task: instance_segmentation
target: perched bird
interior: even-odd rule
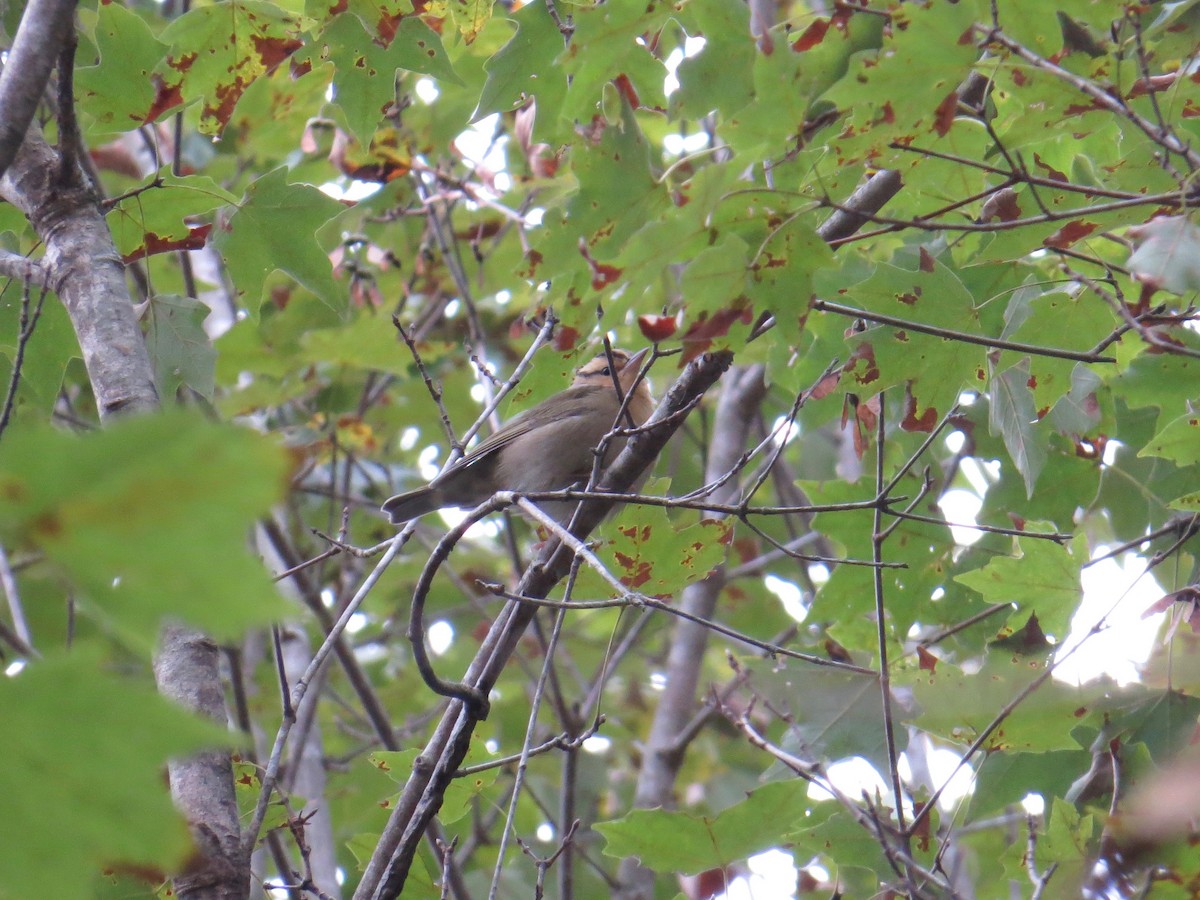
[[[601,354],[579,369],[571,386],[513,419],[422,488],[389,498],[382,507],[395,525],[445,507],[469,508],[480,504],[499,489],[523,492],[557,491],[588,480],[593,467],[594,451],[604,436],[616,427],[629,426],[629,421],[616,422],[623,396],[634,390],[626,409],[635,426],[642,426],[653,410],[654,402],[645,379],[633,388],[646,348],[632,355],[622,350],[611,351],[617,371],[612,372],[607,355]],[[569,516],[575,502],[544,503],[547,513],[559,519]],[[609,465],[626,443],[626,438],[616,437],[609,442],[602,465]],[[621,396],[615,391],[614,380],[621,385]]]

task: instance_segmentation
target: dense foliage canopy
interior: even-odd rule
[[[1200,286],[1200,2],[644,0],[246,0],[30,1],[5,7],[6,62],[0,88],[0,456],[0,711],[0,897],[134,897],[168,889],[184,897],[291,896],[716,896],[776,849],[796,868],[752,882],[758,895],[1051,896],[1195,896],[1200,858],[1185,840],[1200,808],[1192,743],[1200,710],[1195,614],[1200,487],[1196,294]],[[476,514],[430,515],[398,532],[378,510],[387,495],[423,483],[473,438],[558,390],[604,346],[653,347],[648,370],[665,424],[638,436],[607,482],[620,489],[652,461],[650,480],[612,517],[584,501],[576,541],[497,500]]]

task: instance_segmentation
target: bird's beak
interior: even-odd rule
[[[640,369],[642,363],[649,352],[649,348],[642,348],[627,359],[626,363],[622,366],[621,373],[623,377],[627,373],[631,376],[637,373]]]
[[[622,392],[631,390],[639,372],[643,361],[649,352],[649,348],[643,348],[628,358],[618,374]]]

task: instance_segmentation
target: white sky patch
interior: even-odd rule
[[[9,677],[14,677],[26,668],[26,660],[14,660],[4,669],[4,674]]]
[[[419,100],[426,105],[430,105],[440,96],[440,92],[435,81],[431,78],[426,77],[418,79],[414,87],[414,92]]]
[[[366,615],[360,612],[352,614],[346,625],[346,631],[352,634],[360,632],[371,621]]]
[[[791,582],[772,575],[767,575],[764,579],[764,586],[779,599],[786,613],[798,623],[802,623],[806,618],[809,610],[803,599],[803,593],[800,587]]]
[[[379,183],[356,180],[351,180],[348,185],[337,182],[327,182],[321,185],[319,189],[328,196],[338,201],[355,202],[368,198],[382,189],[383,185]]]
[[[498,114],[492,114],[475,123],[456,137],[454,144],[466,161],[476,168],[482,167],[492,173],[496,190],[500,195],[511,188],[511,179],[507,172],[507,160],[505,150],[509,139],[505,134],[497,138],[496,133],[500,119]]]
[[[887,799],[890,806],[892,792],[882,776],[868,761],[861,757],[852,757],[834,762],[827,767],[829,778],[833,785],[844,794],[854,798],[861,797],[865,791],[871,797],[879,796]],[[811,783],[808,788],[808,798],[819,801],[834,800],[833,795],[815,783]]]
[[[609,738],[599,735],[593,735],[583,740],[582,747],[584,751],[593,754],[600,755],[606,753],[611,747],[612,742]]]
[[[403,451],[407,451],[414,448],[420,436],[420,431],[416,427],[410,426],[405,428],[400,437],[399,448]]]
[[[498,520],[491,518],[486,518],[473,524],[464,534],[464,538],[468,540],[479,540],[494,539],[499,536],[501,527]],[[449,530],[455,528],[465,520],[469,511],[451,507],[440,510],[439,515]]]
[[[1122,685],[1139,681],[1138,667],[1150,657],[1165,613],[1141,617],[1148,607],[1163,596],[1164,591],[1152,574],[1146,573],[1146,560],[1136,554],[1127,554],[1119,560],[1105,560],[1082,570],[1083,599],[1071,622],[1071,631],[1056,654],[1059,658],[1086,638],[1082,646],[1056,667],[1054,677],[1069,684],[1084,683],[1106,674]],[[1107,613],[1107,628],[1088,638],[1089,631]],[[1093,551],[1098,555],[1106,551],[1101,545]]]
[[[437,464],[440,453],[439,447],[435,445],[431,445],[424,448],[419,455],[417,461],[417,470],[421,478],[427,481],[431,480],[438,474],[439,468]]]
[[[950,526],[951,533],[956,543],[963,546],[970,546],[979,540],[983,533],[967,526],[977,523],[977,518],[982,506],[982,499],[974,492],[961,489],[950,489],[938,501],[938,505]]]
[[[746,863],[751,875],[739,877],[731,881],[725,894],[717,896],[733,900],[788,900],[795,897],[794,888],[798,874],[790,853],[777,849],[771,849],[750,857]]]
[[[666,155],[681,156],[698,152],[709,146],[710,138],[706,132],[699,131],[689,135],[669,134],[663,137],[663,147]]]
[[[943,812],[952,810],[973,791],[974,772],[969,764],[958,768],[961,758],[959,754],[947,748],[932,746],[925,751],[925,765],[935,787],[947,784],[938,800],[938,806]],[[907,754],[902,753],[898,761],[897,768],[902,779],[906,782],[912,782],[912,772]]]
[[[669,54],[664,63],[668,73],[664,81],[664,92],[668,96],[678,89],[680,85],[675,73],[683,59],[696,55],[702,50],[706,43],[705,38],[696,36],[686,38],[682,47],[678,47]]]
[[[974,491],[981,496],[985,494],[989,485],[999,479],[1000,469],[998,460],[980,460],[973,457],[968,457],[961,460],[960,472]]]
[[[1116,455],[1119,449],[1124,446],[1120,441],[1110,439],[1106,444],[1103,452],[1102,461],[1105,466],[1114,466],[1116,459]]]
[[[650,687],[654,690],[660,692],[664,690],[667,682],[666,676],[660,672],[652,672],[649,679]]]
[[[800,431],[798,424],[793,420],[789,421],[787,416],[778,416],[771,426],[772,442],[775,446],[779,446],[781,442],[785,445],[791,442],[799,435]]]
[[[1021,801],[1022,806],[1028,815],[1035,816],[1040,816],[1044,813],[1045,807],[1045,801],[1041,794],[1031,793],[1025,796]]]
[[[426,636],[432,653],[439,656],[448,651],[453,642],[454,636],[454,629],[452,625],[444,620],[439,620],[430,624],[426,631]]]
[[[536,835],[539,841],[546,843],[553,841],[555,837],[555,829],[549,822],[543,822],[536,830]]]

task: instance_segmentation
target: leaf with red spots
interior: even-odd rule
[[[866,396],[894,386],[905,386],[913,401],[912,415],[916,422],[931,416],[938,419],[955,401],[979,363],[983,351],[965,347],[958,341],[895,324],[877,324],[867,320],[864,329],[847,337],[852,349],[846,371]],[[902,259],[906,267],[881,264],[867,280],[855,280],[839,301],[905,322],[974,334],[982,331],[975,302],[956,272],[932,255],[913,248]],[[816,282],[821,295],[829,296],[839,277],[827,272],[821,273]]]
[[[842,116],[843,128],[822,141],[833,162],[843,167],[864,163],[889,166],[895,158],[894,144],[904,145],[949,133],[957,108],[956,88],[979,55],[973,41],[958,42],[961,35],[970,33],[974,11],[962,3],[928,7],[906,4],[891,10],[891,29],[884,32],[881,45],[851,57],[849,74],[836,82],[822,97],[837,106]],[[834,43],[826,36],[823,45]]]
[[[389,20],[382,34],[373,37],[357,16],[347,12],[330,21],[320,36],[334,65],[334,101],[345,111],[347,125],[361,143],[367,144],[378,127],[385,124],[384,115],[395,100],[395,82],[397,69],[406,69],[456,84],[462,83],[449,60],[440,38],[418,15],[408,15]],[[315,49],[306,52],[319,61]]]
[[[200,127],[204,133],[217,134],[227,124],[239,99],[249,86],[301,48],[299,19],[276,5],[258,0],[232,0],[226,3],[194,7],[172,22],[162,33],[162,38],[171,43],[171,53],[156,70],[167,90],[178,86],[185,102],[200,100],[202,104]]]
[[[681,364],[685,363],[711,348],[715,339],[725,336],[734,323],[740,322],[747,325],[753,321],[753,313],[749,307],[717,310],[713,315],[703,313],[700,320],[692,324],[681,338],[685,346]]]
[[[613,84],[624,99],[630,106],[636,109],[641,107],[641,102],[636,89],[627,74],[622,73],[614,79]]]
[[[622,274],[622,269],[612,265],[596,261],[589,252],[587,242],[580,238],[579,251],[587,262],[592,274],[592,289],[598,291],[618,281]]]
[[[580,336],[579,330],[569,326],[561,326],[554,331],[553,345],[554,349],[562,353],[572,350],[578,343]]]
[[[196,219],[236,199],[209,177],[198,175],[179,177],[164,173],[157,177],[155,184],[136,194],[122,199],[109,210],[107,220],[117,247],[126,262],[169,251],[198,249],[205,245],[212,224],[196,224]]]
[[[1022,212],[1018,202],[1017,192],[1010,187],[1006,187],[999,190],[989,196],[982,207],[979,219],[984,223],[997,219],[1004,222],[1012,221],[1021,217]]]
[[[466,45],[472,44],[491,17],[493,5],[492,0],[449,0],[449,8],[453,22]]]
[[[918,404],[911,390],[911,385],[906,385],[905,392],[904,417],[901,422],[901,426],[905,431],[927,433],[931,433],[939,421],[937,410],[931,407],[918,411]]]
[[[598,552],[625,586],[640,593],[659,598],[669,598],[691,583],[704,577],[724,560],[733,535],[732,525],[728,522],[709,519],[684,527],[678,527],[661,508],[624,507],[614,522],[604,528],[605,542]]]

